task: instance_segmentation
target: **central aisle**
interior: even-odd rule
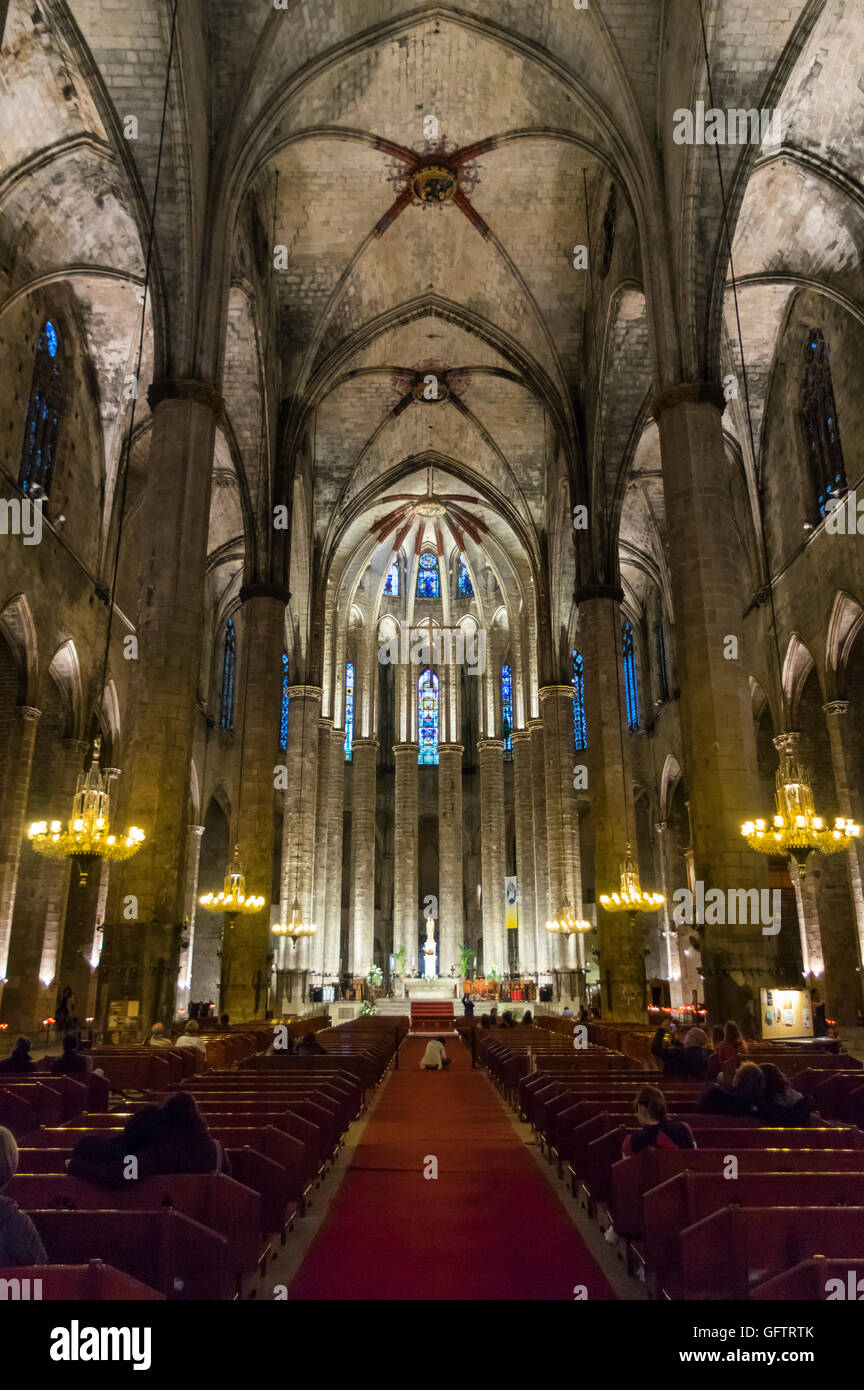
[[[327,1218],[289,1290],[289,1298],[311,1300],[346,1299],[573,1300],[575,1286],[585,1286],[589,1301],[615,1297],[568,1215],[538,1171],[533,1158],[510,1123],[489,1080],[480,1069],[472,1071],[469,1050],[456,1037],[445,1040],[453,1065],[441,1073],[418,1069],[426,1041],[408,1037],[400,1048],[400,1069],[390,1075]],[[437,1159],[437,1179],[424,1177],[430,1157]]]

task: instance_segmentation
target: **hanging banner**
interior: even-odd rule
[[[516,876],[505,877],[505,927],[509,930],[516,930],[518,926],[518,916],[517,909],[518,889]]]

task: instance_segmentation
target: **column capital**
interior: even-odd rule
[[[318,723],[320,731],[328,732],[332,730],[333,726],[333,719],[329,716],[319,716]]]
[[[573,595],[575,603],[580,604],[595,600],[612,600],[619,604],[623,602],[624,596],[623,588],[618,585],[589,584],[575,590]]]
[[[541,703],[550,698],[567,698],[571,700],[574,698],[575,690],[572,685],[557,684],[544,686],[539,689],[539,696]]]
[[[41,710],[34,707],[23,705],[16,707],[16,713],[18,718],[25,722],[37,722],[41,717]]]
[[[519,744],[525,744],[530,743],[531,736],[531,732],[528,727],[523,729],[513,730],[511,734],[511,738],[514,745]],[[538,723],[542,725],[542,721],[537,721]]]
[[[63,739],[64,748],[69,752],[70,756],[75,755],[83,758],[91,747],[90,743],[86,740],[71,738]]]
[[[711,404],[722,414],[725,409],[726,401],[721,384],[714,382],[684,382],[665,387],[655,396],[651,404],[651,412],[656,422],[666,410],[684,404]]]
[[[479,752],[492,751],[503,752],[504,746],[504,740],[495,738],[484,738],[477,741],[477,748]]]
[[[202,837],[206,826],[188,823],[187,828],[187,833],[195,838],[199,839]]]
[[[322,688],[310,685],[295,685],[288,687],[286,692],[289,700],[305,699],[320,700],[322,696]]]
[[[847,713],[850,707],[850,701],[846,700],[834,700],[823,705],[823,712],[827,715],[843,715]]]
[[[533,733],[536,730],[543,731],[543,722],[541,717],[532,717],[527,722],[528,731]]]
[[[779,753],[788,748],[793,749],[797,748],[800,742],[801,734],[799,731],[783,731],[771,740]]]
[[[406,741],[392,745],[392,751],[394,755],[410,753],[415,755],[419,754],[419,744],[411,741]]]
[[[662,834],[670,829],[670,822],[666,820],[655,822],[655,830],[662,835]]]
[[[240,601],[242,605],[250,600],[258,598],[266,598],[273,599],[285,604],[290,603],[291,595],[287,586],[282,584],[274,583],[253,582],[242,586],[240,590]]]
[[[379,741],[373,737],[362,737],[358,736],[353,739],[352,747],[354,751],[361,749],[370,749],[377,750],[379,747]]]
[[[453,753],[461,756],[464,752],[464,745],[457,743],[439,743],[438,748],[439,754],[444,753]]]
[[[182,379],[164,378],[151,383],[146,394],[151,411],[155,411],[164,400],[190,400],[208,407],[217,415],[224,409],[224,398],[212,385],[193,379]]]

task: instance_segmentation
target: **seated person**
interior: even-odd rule
[[[296,1048],[296,1054],[301,1056],[322,1055],[326,1055],[326,1050],[316,1039],[314,1032],[308,1032],[303,1038]]]
[[[133,1155],[137,1160],[137,1180],[161,1174],[222,1172],[230,1176],[230,1163],[222,1145],[211,1137],[194,1099],[188,1092],[179,1091],[161,1106],[146,1105],[132,1116],[119,1136],[96,1134],[85,1135],[76,1145],[68,1165],[68,1174],[99,1186],[122,1187],[130,1180],[128,1160]]]
[[[429,1041],[420,1064],[420,1069],[436,1069],[441,1070],[451,1064],[451,1059],[447,1057],[443,1038],[439,1037]]]
[[[203,1037],[199,1036],[199,1026],[197,1020],[190,1020],[186,1022],[184,1033],[180,1035],[174,1045],[179,1048],[184,1047],[192,1048],[206,1053],[206,1041]]]
[[[630,1156],[651,1147],[670,1149],[696,1149],[696,1143],[690,1127],[684,1122],[671,1119],[668,1115],[665,1098],[658,1088],[644,1085],[637,1094],[635,1101],[636,1118],[641,1128],[634,1134],[626,1135],[622,1149],[622,1157]]]
[[[696,1109],[701,1113],[730,1115],[734,1116],[758,1114],[758,1105],[765,1099],[766,1083],[760,1067],[753,1062],[745,1062],[738,1068],[731,1085],[723,1082],[716,1082],[709,1086],[699,1099]]]
[[[531,1026],[533,1022],[532,1014],[530,1010],[526,1010],[523,1015],[520,1021],[520,1025],[526,1025]]]
[[[29,1073],[36,1070],[35,1064],[30,1055],[31,1044],[29,1039],[25,1037],[19,1037],[10,1056],[0,1063],[0,1072],[19,1073]]]
[[[484,1013],[481,1017],[481,1028],[488,1029],[495,1026],[494,1021],[488,1013]]]
[[[0,1268],[47,1264],[47,1256],[40,1236],[30,1217],[19,1209],[18,1205],[13,1199],[0,1195]],[[18,1168],[19,1152],[15,1138],[8,1129],[0,1126],[0,1193],[14,1176]]]
[[[155,1022],[152,1026],[150,1033],[144,1043],[145,1046],[162,1047],[169,1047],[173,1046],[172,1040],[170,1036],[165,1034],[162,1022]]]
[[[765,1093],[758,1105],[758,1112],[768,1125],[806,1126],[810,1124],[810,1104],[806,1097],[792,1087],[783,1072],[775,1064],[767,1063],[761,1069],[765,1084]]]
[[[709,1061],[708,1079],[713,1080],[719,1077],[727,1083],[731,1083],[743,1056],[747,1051],[747,1046],[737,1025],[732,1020],[725,1023],[723,1043],[719,1043]]]
[[[222,1013],[219,1018],[219,1027],[223,1030],[228,1030],[230,1022],[230,1017],[228,1013]]]
[[[500,1025],[503,1028],[513,1028],[516,1026],[511,1011],[507,1010],[502,1014]]]
[[[87,1059],[79,1049],[79,1043],[77,1035],[71,1033],[65,1035],[63,1041],[63,1052],[61,1056],[53,1060],[51,1067],[51,1073],[55,1075],[84,1073],[88,1071]]]
[[[651,1053],[663,1063],[663,1075],[704,1080],[707,1074],[708,1062],[707,1038],[702,1029],[692,1027],[685,1036],[682,1044],[675,1039],[671,1046],[664,1043],[664,1030],[662,1026],[657,1031],[651,1045]]]

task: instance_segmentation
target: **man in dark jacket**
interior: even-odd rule
[[[9,1057],[0,1063],[0,1072],[23,1073],[29,1073],[36,1070],[35,1065],[30,1055],[31,1044],[29,1039],[19,1036],[14,1050]]]
[[[706,1078],[709,1056],[706,1034],[699,1028],[690,1028],[683,1041],[683,1046],[679,1043],[673,1043],[670,1047],[663,1042],[664,1029],[662,1025],[657,1031],[651,1045],[651,1053],[663,1063],[663,1075],[702,1080]]]

